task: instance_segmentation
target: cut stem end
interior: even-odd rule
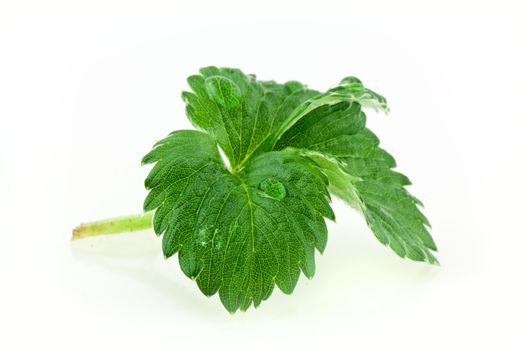
[[[152,227],[153,215],[153,210],[142,214],[113,218],[81,224],[73,230],[71,240],[75,240],[83,238],[104,235],[144,230]]]

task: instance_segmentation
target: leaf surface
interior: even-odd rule
[[[362,214],[376,237],[400,256],[419,261],[438,263],[432,252],[436,246],[429,232],[430,224],[420,209],[422,203],[406,190],[411,180],[395,170],[396,163],[393,157],[379,146],[379,139],[366,125],[365,107],[389,113],[386,98],[363,86],[357,78],[345,77],[339,85],[323,93],[310,89],[296,80],[280,84],[273,81],[258,81],[254,75],[247,75],[237,69],[209,66],[187,79],[191,90],[182,94],[189,119],[200,131],[183,130],[174,132],[156,144],[151,152],[144,157],[143,162],[154,165],[145,182],[149,193],[144,203],[144,211],[155,211],[153,222],[155,232],[162,237],[163,251],[166,258],[177,254],[182,271],[194,280],[205,295],[219,294],[221,301],[230,312],[245,310],[251,305],[257,306],[271,295],[275,285],[285,293],[292,293],[301,271],[310,279],[315,273],[315,250],[323,252],[327,241],[325,218],[333,219],[334,215],[329,205],[331,193],[343,199]],[[219,152],[220,148],[228,159],[227,166]]]
[[[336,97],[329,93],[324,97],[317,97],[304,103],[313,106],[302,112],[301,117],[281,136],[274,149],[283,149],[287,147],[294,147],[300,149],[320,166],[329,179],[330,185],[330,192],[340,197],[363,214],[369,226],[380,242],[391,247],[400,256],[419,261],[438,262],[431,251],[436,250],[436,246],[428,231],[430,225],[427,219],[420,211],[421,202],[410,194],[405,188],[411,182],[406,176],[393,170],[397,166],[394,158],[379,146],[379,138],[365,127],[367,116],[361,111],[363,100],[339,93]],[[367,92],[360,96],[366,96],[365,103],[381,109],[386,112],[388,108],[384,99],[375,93]],[[349,88],[344,86],[340,89],[335,88],[330,91],[339,91]],[[346,78],[347,83],[353,79]]]
[[[152,151],[144,157],[143,162],[155,164],[145,182],[146,188],[150,191],[144,203],[145,211],[156,210],[154,217],[154,229],[157,234],[162,236],[164,253],[167,258],[178,253],[180,266],[186,275],[195,279],[203,294],[212,295],[218,292],[222,302],[231,313],[239,309],[245,310],[252,304],[256,306],[269,297],[275,284],[285,293],[292,293],[301,271],[310,278],[315,274],[314,249],[322,252],[326,244],[326,227],[324,218],[335,218],[329,205],[328,180],[313,161],[300,155],[297,150],[289,149],[263,153],[253,158],[242,171],[233,175],[225,166],[221,158],[214,137],[199,131],[184,130],[175,132],[156,144]]]
[[[207,132],[214,137],[229,159],[232,168],[239,169],[245,165],[249,157],[263,152],[270,151],[273,145],[267,140],[282,124],[284,119],[288,117],[294,109],[310,98],[319,93],[308,89],[300,83],[293,81],[283,84],[278,84],[274,82],[260,82],[252,75],[246,75],[237,69],[211,67],[207,67],[200,70],[200,74],[188,77],[188,82],[192,91],[183,93],[183,98],[186,103],[186,112],[189,118],[195,126]]]

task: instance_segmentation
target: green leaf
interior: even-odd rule
[[[329,191],[344,200],[354,208],[362,213],[374,234],[380,242],[391,247],[399,256],[418,261],[426,261],[433,264],[439,263],[431,251],[436,250],[436,246],[428,231],[430,224],[418,207],[421,203],[415,198],[403,187],[406,177],[402,176],[398,181],[394,171],[385,169],[378,170],[378,174],[391,172],[390,176],[378,176],[376,172],[370,176],[358,176],[352,172],[344,162],[326,154],[312,151],[303,151],[304,155],[309,157],[320,166],[330,182]]]
[[[334,88],[330,89],[325,93],[320,93],[305,101],[300,105],[282,122],[280,126],[272,136],[272,146],[297,122],[301,120],[306,116],[311,115],[312,112],[319,113],[327,112],[333,106],[349,106],[356,103],[365,108],[371,108],[377,111],[389,112],[389,108],[386,99],[382,96],[364,87],[358,79],[354,77],[346,77],[341,81],[340,85]],[[317,111],[320,107],[322,111]]]
[[[331,89],[328,94],[322,97],[315,97],[304,103],[309,107],[300,113],[300,117],[281,137],[276,144],[275,149],[294,147],[300,149],[320,166],[329,179],[330,185],[330,192],[342,198],[353,207],[361,211],[376,237],[384,244],[389,246],[400,256],[419,261],[437,262],[431,251],[437,248],[428,231],[430,224],[418,207],[422,204],[404,188],[411,183],[406,176],[393,170],[396,165],[394,158],[379,146],[379,139],[369,129],[365,128],[366,116],[361,110],[362,104],[380,106],[385,112],[389,109],[382,97],[362,87],[362,83],[354,78],[345,78],[341,87]],[[330,92],[337,91],[335,96]]]
[[[308,89],[300,83],[293,81],[283,84],[278,84],[274,82],[258,82],[254,75],[246,75],[237,69],[209,67],[200,70],[200,74],[188,77],[188,83],[193,91],[182,93],[183,99],[186,103],[186,113],[193,124],[211,135],[225,152],[233,169],[241,169],[246,163],[249,157],[264,152],[270,151],[273,145],[269,140],[269,136],[274,134],[276,130],[297,106],[301,105],[305,101],[319,93]]]
[[[194,279],[205,296],[219,293],[221,301],[231,313],[239,309],[246,310],[251,304],[257,306],[269,297],[275,284],[285,293],[292,293],[301,271],[310,279],[315,273],[315,249],[322,252],[326,244],[326,227],[324,218],[334,218],[329,202],[328,183],[326,178],[314,162],[292,149],[268,152],[255,156],[239,173],[231,173],[225,166],[218,151],[215,139],[209,135],[198,131],[183,130],[175,132],[156,144],[152,151],[144,157],[143,162],[155,164],[145,182],[146,188],[150,191],[144,203],[144,211],[155,210],[154,221],[155,232],[163,237],[163,252],[167,258],[178,253],[180,266],[186,275]],[[222,84],[229,84],[222,81],[217,81],[223,92]]]
[[[184,273],[195,280],[204,295],[219,294],[221,301],[230,312],[258,305],[269,297],[275,285],[286,293],[292,293],[301,272],[310,279],[315,273],[315,250],[323,252],[327,241],[325,218],[333,219],[334,215],[329,205],[329,193],[339,196],[361,213],[377,238],[400,256],[420,261],[438,263],[432,252],[437,247],[429,233],[430,224],[420,210],[421,203],[405,189],[411,183],[406,176],[394,170],[396,163],[393,157],[379,146],[379,138],[366,127],[366,116],[362,109],[370,108],[388,113],[386,98],[366,88],[356,77],[345,77],[339,85],[323,93],[309,89],[297,80],[281,84],[271,81],[258,81],[254,75],[247,75],[237,69],[209,66],[187,79],[191,90],[182,94],[190,121],[202,131],[176,131],[160,142],[144,158],[142,162],[155,164],[145,182],[149,193],[144,202],[144,211],[154,211],[153,224],[156,233],[162,237],[163,251],[167,258],[177,254],[180,266]],[[222,149],[229,162],[227,167],[218,151]]]

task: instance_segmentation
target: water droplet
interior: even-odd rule
[[[207,244],[213,239],[214,233],[217,230],[212,227],[209,227],[205,228],[201,228],[197,234],[195,240],[197,244],[198,245],[203,246]]]
[[[212,76],[205,79],[205,89],[208,94],[212,100],[218,104],[223,107],[229,108],[233,108],[237,106],[241,103],[242,97],[242,93],[238,85],[231,80],[225,77],[219,76]]]
[[[280,201],[284,199],[286,195],[286,188],[281,182],[274,178],[268,178],[264,180],[259,184],[259,194],[262,196],[278,200]]]
[[[346,90],[347,89],[353,92],[359,92],[365,89],[362,83],[359,79],[355,77],[350,76],[345,78],[341,81],[341,85],[344,85]]]
[[[286,88],[290,90],[292,93],[298,91],[305,89],[305,86],[301,83],[297,81],[289,81],[284,84]]]
[[[220,238],[216,241],[214,246],[215,250],[221,250],[221,249],[223,246],[223,240],[219,237]]]
[[[362,85],[362,84],[361,80],[357,78],[352,76],[348,76],[348,77],[343,78],[341,82],[343,84],[349,85],[352,84],[357,84]]]

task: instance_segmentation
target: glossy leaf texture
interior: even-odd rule
[[[240,169],[245,165],[250,156],[271,150],[273,145],[269,141],[269,136],[274,134],[288,116],[305,101],[319,93],[308,89],[300,83],[293,81],[283,84],[278,84],[274,82],[258,82],[254,75],[246,75],[237,69],[227,68],[206,67],[201,69],[200,74],[188,77],[188,83],[192,91],[182,93],[183,99],[186,103],[186,113],[193,124],[198,128],[211,134],[223,150],[227,156],[233,169]]]
[[[281,84],[271,81],[261,81],[236,69],[209,66],[187,79],[191,90],[182,94],[190,121],[201,131],[183,130],[174,132],[156,144],[143,161],[154,165],[144,184],[149,192],[144,204],[144,211],[154,211],[154,230],[162,237],[165,257],[178,254],[180,266],[186,275],[194,279],[203,293],[207,295],[218,293],[223,304],[230,312],[258,305],[269,297],[275,285],[285,293],[292,293],[301,271],[310,279],[315,273],[314,250],[323,251],[327,241],[325,218],[333,219],[334,215],[329,205],[329,193],[340,197],[362,214],[376,237],[400,256],[419,261],[438,263],[433,253],[437,248],[429,232],[430,224],[420,209],[422,203],[405,189],[410,183],[408,177],[394,170],[396,166],[394,158],[380,146],[378,137],[366,127],[365,108],[388,113],[386,98],[365,87],[356,77],[345,77],[339,85],[323,93],[310,89],[296,80]],[[222,158],[219,149],[223,151],[227,160]]]
[[[323,170],[329,179],[331,192],[345,200],[352,206],[362,212],[369,226],[380,242],[391,247],[399,256],[418,261],[438,263],[432,252],[436,250],[436,246],[429,232],[430,223],[420,210],[421,202],[410,194],[404,187],[411,184],[406,176],[393,170],[396,166],[394,158],[386,151],[379,147],[379,138],[365,127],[366,117],[362,109],[361,102],[357,99],[345,99],[338,96],[338,102],[333,103],[333,97],[329,94],[326,103],[317,103],[314,108],[310,108],[279,140],[275,148],[280,149],[293,147],[304,150]],[[376,105],[380,105],[384,102],[378,101]],[[383,110],[388,111],[385,103]],[[317,102],[323,98],[315,98]]]
[[[187,276],[193,278],[206,296],[219,293],[221,301],[231,313],[239,309],[245,310],[251,305],[257,306],[270,296],[275,284],[285,293],[292,293],[301,271],[310,279],[315,273],[314,250],[323,251],[327,240],[327,231],[324,218],[334,219],[334,215],[329,205],[328,180],[314,162],[293,149],[267,152],[254,157],[241,172],[232,174],[226,167],[218,151],[215,139],[209,135],[200,131],[182,130],[175,132],[156,144],[152,151],[144,157],[143,163],[155,163],[145,183],[150,192],[144,203],[145,211],[155,210],[154,223],[155,232],[163,237],[163,252],[167,258],[177,253],[181,268]]]

